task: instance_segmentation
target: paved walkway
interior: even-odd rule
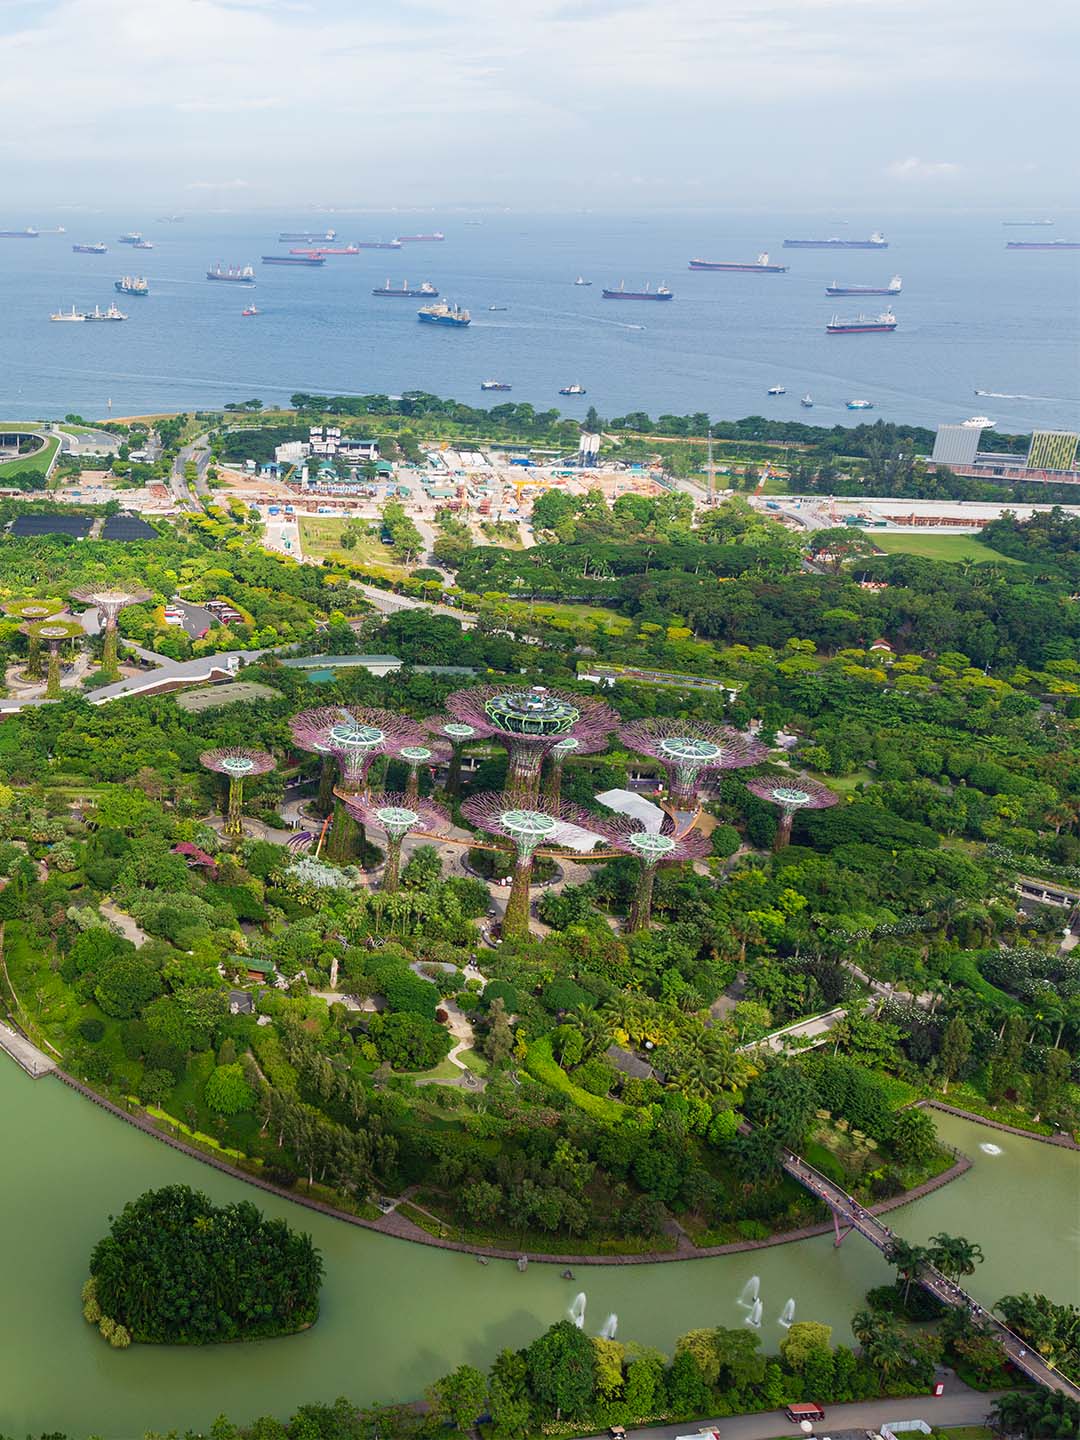
[[[141,948],[150,937],[146,933],[131,916],[121,910],[111,901],[105,900],[100,903],[99,910],[120,932],[123,936],[132,942],[137,948]]]
[[[879,1431],[882,1424],[901,1419],[923,1419],[934,1427],[981,1425],[988,1419],[994,1401],[1005,1391],[979,1392],[971,1389],[949,1372],[942,1377],[946,1392],[939,1398],[931,1396],[880,1400],[827,1407],[827,1424],[817,1424],[816,1430],[823,1434],[840,1430]],[[716,1420],[634,1429],[627,1431],[629,1440],[675,1440],[678,1435],[715,1429],[721,1440],[771,1440],[778,1436],[798,1436],[798,1428],[787,1419],[783,1411],[774,1410],[757,1414],[726,1417]]]
[[[56,1063],[41,1051],[24,1036],[4,1023],[0,1021],[0,1046],[31,1078],[39,1078],[57,1069]]]

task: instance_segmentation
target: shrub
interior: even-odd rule
[[[223,1115],[232,1115],[251,1108],[255,1098],[253,1091],[246,1081],[242,1067],[239,1063],[216,1066],[207,1080],[204,1093],[206,1102],[210,1108]]]
[[[87,1017],[80,1020],[76,1028],[81,1038],[91,1044],[95,1044],[101,1040],[105,1032],[105,1027],[102,1021],[94,1017]]]

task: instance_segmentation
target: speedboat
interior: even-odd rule
[[[786,394],[786,388],[781,385],[770,386],[767,392],[770,396],[780,396]]]
[[[874,408],[873,402],[863,399],[854,399],[847,402],[847,408],[850,410],[869,410]]]
[[[578,396],[586,394],[585,387],[576,382],[560,388],[558,394],[566,396]]]
[[[813,408],[813,397],[808,393],[801,397],[800,404],[803,408]]]

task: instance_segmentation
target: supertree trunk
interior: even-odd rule
[[[106,621],[103,638],[103,650],[101,671],[102,675],[112,678],[119,678],[118,654],[118,628],[117,621],[113,616]]]
[[[551,756],[551,764],[546,791],[548,797],[553,801],[558,802],[561,797],[561,787],[564,757],[556,752]]]
[[[228,806],[225,828],[225,835],[238,837],[243,835],[242,805],[243,797],[243,779],[231,775],[229,781]]]
[[[520,806],[527,807],[535,802],[539,793],[541,768],[544,752],[538,745],[530,744],[511,743],[509,749],[509,759],[506,790]]]
[[[316,800],[316,811],[324,817],[329,815],[334,804],[334,788],[336,777],[336,762],[331,755],[323,755],[321,762],[318,793]]]
[[[462,767],[462,747],[458,744],[452,744],[448,767],[446,785],[446,791],[448,795],[456,797],[460,791]]]
[[[794,811],[785,809],[781,811],[774,842],[774,851],[779,851],[787,847],[790,842],[791,836]]]
[[[388,836],[382,889],[386,893],[393,893],[398,890],[400,882],[400,865],[403,836]]]
[[[343,864],[352,863],[356,857],[358,837],[358,828],[356,823],[348,813],[340,799],[335,801],[334,814],[327,841],[326,851],[328,859]]]
[[[515,859],[512,882],[503,919],[503,936],[527,937],[529,933],[529,915],[530,911],[529,890],[533,864],[533,857],[531,852],[527,854],[518,854]]]
[[[407,778],[405,793],[406,799],[413,801],[417,799],[419,794],[419,767],[416,765],[410,765]]]
[[[49,644],[49,677],[45,685],[45,700],[60,700],[60,645]]]
[[[680,766],[672,767],[670,779],[670,794],[672,805],[680,811],[694,811],[698,809],[697,789],[698,771]]]
[[[647,928],[650,918],[654,885],[657,868],[656,863],[643,863],[641,868],[638,882],[631,906],[629,917],[628,929],[631,933]]]
[[[41,654],[41,641],[36,635],[32,634],[28,637],[28,653],[25,674],[28,679],[36,680],[41,678],[42,671]]]

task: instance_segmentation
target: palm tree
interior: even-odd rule
[[[928,1258],[943,1274],[954,1280],[973,1274],[977,1265],[985,1259],[979,1243],[969,1241],[964,1237],[953,1237],[943,1232],[930,1238]]]
[[[930,1253],[926,1247],[915,1245],[899,1237],[894,1237],[886,1255],[889,1263],[895,1266],[904,1282],[903,1298],[906,1306],[908,1299],[911,1285],[918,1276],[920,1270],[930,1259]]]

